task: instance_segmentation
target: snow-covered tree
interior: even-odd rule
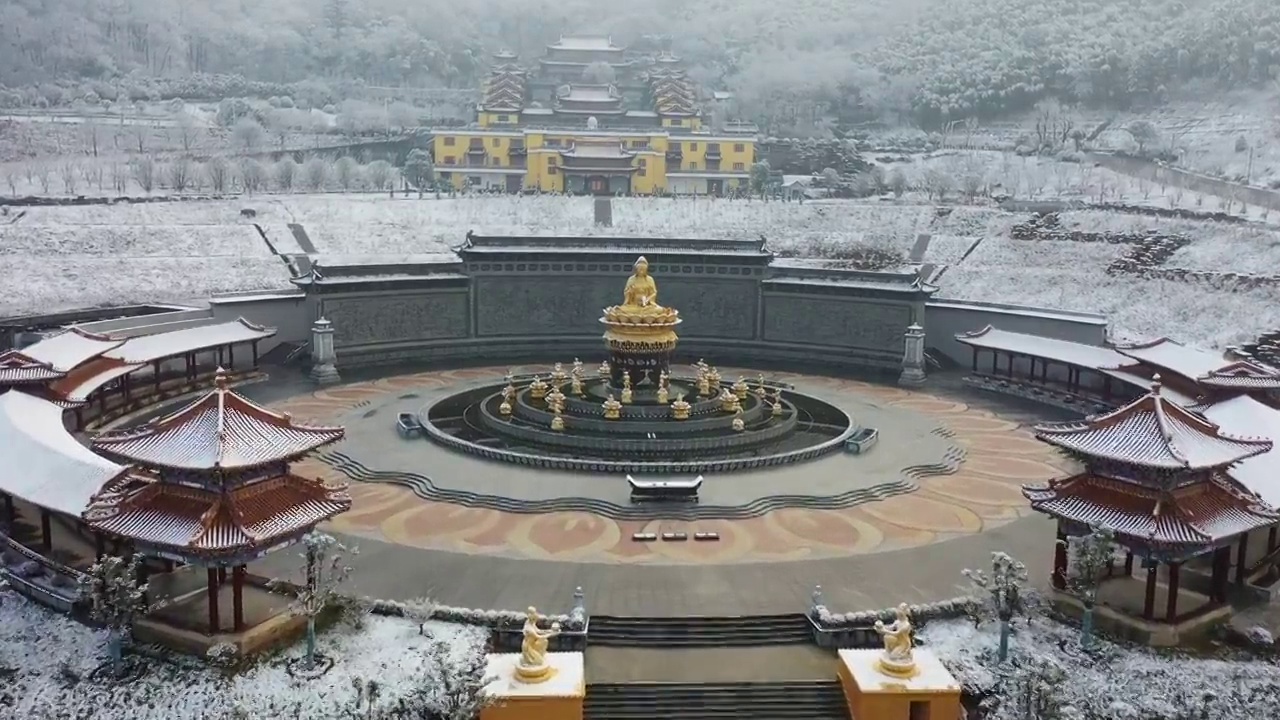
[[[124,674],[123,653],[124,639],[130,636],[136,618],[158,608],[161,604],[149,604],[146,596],[148,584],[137,584],[138,570],[140,563],[139,556],[135,555],[129,559],[113,556],[105,556],[91,566],[88,572],[79,578],[79,588],[82,600],[88,605],[91,619],[105,626],[108,633],[108,650],[114,674],[118,677]]]
[[[412,149],[406,159],[403,173],[404,179],[418,189],[419,197],[421,197],[424,188],[434,181],[434,166],[430,154],[423,149]]]
[[[427,652],[429,674],[404,705],[400,717],[449,720],[474,720],[480,717],[482,711],[494,702],[483,690],[493,679],[487,672],[488,659],[485,647],[479,643],[467,648],[461,658],[448,643],[432,641]]]
[[[193,169],[191,159],[184,155],[180,155],[170,162],[167,169],[168,181],[171,188],[177,192],[184,192],[192,182]]]
[[[275,184],[277,189],[284,192],[288,192],[292,190],[298,173],[298,167],[296,162],[290,157],[285,157],[276,163],[273,170]]]
[[[265,136],[265,131],[261,124],[254,118],[245,116],[238,119],[232,129],[232,135],[236,143],[246,152],[255,150],[262,142]]]
[[[1000,638],[998,654],[998,661],[1003,662],[1008,658],[1008,643],[1010,631],[1010,623],[1014,616],[1023,610],[1023,601],[1026,590],[1025,585],[1028,577],[1025,565],[1003,552],[993,552],[990,575],[980,570],[966,569],[962,571],[965,577],[969,578],[975,587],[989,595],[991,607],[1000,624]]]
[[[272,582],[274,588],[289,588],[295,598],[290,607],[291,612],[306,618],[306,665],[308,669],[314,667],[316,648],[315,619],[337,599],[341,587],[349,577],[353,569],[346,564],[346,556],[358,554],[356,548],[348,548],[331,536],[314,530],[305,536],[302,542],[304,550],[300,555],[304,560],[301,582],[290,585],[279,582]]]
[[[217,193],[222,193],[226,191],[229,183],[230,169],[225,159],[219,156],[214,156],[206,163],[204,169],[210,186],[213,191]]]
[[[240,178],[242,187],[245,192],[250,194],[261,190],[266,183],[267,173],[265,166],[260,162],[251,158],[243,158],[239,164]]]
[[[75,194],[80,176],[80,170],[79,166],[71,162],[66,162],[61,165],[59,174],[63,184],[66,194]]]
[[[941,202],[945,199],[946,194],[954,187],[954,178],[942,168],[930,167],[923,172],[923,185],[927,195],[931,199],[935,199]]]
[[[334,166],[334,176],[340,188],[345,192],[349,190],[358,181],[359,173],[359,166],[357,162],[349,156],[343,156],[337,160]]]
[[[1156,144],[1159,140],[1159,134],[1156,128],[1150,121],[1144,120],[1137,120],[1128,124],[1124,129],[1131,136],[1138,147],[1138,151],[1139,155],[1145,155],[1148,146]]]
[[[905,192],[908,186],[908,180],[904,171],[900,168],[894,168],[887,178],[888,186],[896,198],[900,198]]]
[[[770,166],[767,160],[761,160],[751,164],[749,180],[752,192],[763,197],[767,189],[771,170]]]
[[[386,189],[391,181],[391,164],[384,160],[376,160],[368,165],[365,169],[365,176],[372,187],[376,190],[381,191]]]
[[[609,63],[601,61],[593,61],[584,68],[582,78],[584,83],[593,84],[611,84],[615,82],[616,76],[614,69]]]
[[[1069,572],[1066,579],[1068,590],[1077,596],[1083,606],[1081,641],[1082,647],[1089,648],[1092,644],[1092,630],[1093,612],[1099,588],[1115,552],[1114,531],[1101,527],[1092,527],[1087,535],[1071,537],[1065,540],[1069,553]]]
[[[302,177],[307,189],[314,191],[324,190],[330,173],[330,165],[325,159],[314,157],[307,160],[302,166]]]
[[[154,158],[148,155],[144,155],[135,159],[132,163],[132,168],[133,178],[143,192],[149,193],[154,189],[156,182],[156,162]]]

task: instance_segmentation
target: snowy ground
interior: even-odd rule
[[[48,611],[10,592],[0,606],[0,669],[15,671],[11,676],[0,673],[0,718],[94,718],[98,720],[181,720],[200,718],[293,718],[323,720],[338,716],[339,710],[354,705],[356,680],[373,681],[380,685],[379,706],[390,707],[417,687],[431,684],[437,670],[425,653],[429,642],[447,642],[453,658],[463,657],[484,642],[484,633],[474,628],[437,622],[427,622],[428,636],[419,635],[418,624],[404,619],[370,616],[362,630],[338,629],[320,636],[320,649],[337,659],[331,671],[316,680],[297,680],[285,672],[284,658],[302,655],[298,646],[232,677],[189,660],[150,663],[147,673],[134,683],[119,685],[90,678],[90,673],[104,662],[104,634]]]
[[[1091,720],[1272,720],[1280,714],[1280,665],[1253,659],[1225,660],[1198,659],[1119,646],[1098,639],[1098,653],[1092,657],[1079,652],[1079,631],[1037,615],[1028,623],[1016,622],[1009,664],[1001,666],[994,662],[999,627],[992,621],[977,628],[967,620],[931,622],[921,631],[921,643],[935,653],[968,690],[1001,688],[1004,696],[1025,692],[1028,679],[1044,690],[1037,695],[1049,712],[1027,716],[1008,704],[987,720],[1024,720],[1028,717]]]

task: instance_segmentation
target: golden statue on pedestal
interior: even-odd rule
[[[548,406],[553,412],[558,413],[563,412],[565,406],[566,396],[563,394],[558,386],[553,386],[545,398]]]
[[[722,388],[718,399],[720,403],[720,408],[722,412],[735,413],[741,409],[740,401],[738,397],[727,388]]]
[[[664,370],[659,377],[659,385],[656,392],[657,398],[657,402],[660,404],[667,404],[669,401],[669,378],[666,372]]]
[[[563,431],[565,428],[565,423],[561,413],[563,409],[562,406],[557,406],[553,408],[554,415],[549,427],[554,431]]]
[[[745,400],[750,391],[749,387],[743,376],[740,376],[738,380],[733,384],[732,389],[735,396],[740,400]]]
[[[625,374],[623,388],[621,392],[621,402],[624,404],[631,404],[633,399],[633,394],[630,374]]]
[[[571,377],[571,392],[576,396],[581,397],[585,394],[582,377],[575,375]]]
[[[536,400],[541,400],[545,398],[549,389],[548,385],[538,377],[536,375],[529,387],[530,393],[530,397]]]
[[[659,305],[657,283],[649,273],[649,263],[643,256],[634,262],[633,272],[625,283],[621,304],[604,308],[600,322],[606,326],[604,340],[610,352],[611,368],[615,374],[610,376],[615,383],[621,382],[621,376],[631,375],[636,382],[644,378],[656,382],[656,372],[666,368],[670,357],[678,342],[676,328],[682,321],[677,310]]]
[[[520,657],[515,670],[515,679],[526,684],[534,684],[548,681],[556,671],[547,661],[549,640],[560,634],[560,623],[553,623],[548,631],[543,631],[538,626],[539,617],[535,607],[529,607],[523,627],[523,634]]]
[[[511,375],[507,376],[508,383],[501,392],[503,399],[499,406],[499,411],[502,416],[508,417],[512,414],[513,408],[513,404],[517,391],[514,385],[511,381]]]
[[[874,626],[875,631],[882,636],[884,643],[884,650],[878,662],[879,669],[887,674],[900,677],[909,677],[915,673],[915,666],[913,654],[912,626],[908,613],[908,605],[902,602],[895,610],[896,620],[888,626],[882,621],[877,621]]]
[[[509,400],[504,398],[499,407],[499,414],[508,418],[513,414],[513,407]]]
[[[733,430],[736,432],[741,432],[745,430],[745,423],[743,419],[743,412],[741,407],[738,407],[731,425]]]
[[[714,393],[719,393],[721,386],[721,375],[715,367],[710,367],[708,371],[708,378],[711,389]]]
[[[614,399],[613,395],[610,393],[602,404],[605,419],[610,420],[619,420],[622,407],[621,403]]]
[[[700,371],[697,380],[698,395],[709,398],[713,396],[713,393],[711,388],[709,375]]]
[[[567,382],[568,378],[568,374],[563,369],[562,363],[556,362],[553,367],[553,370],[551,376],[553,386],[554,385],[558,388]]]
[[[603,378],[609,378],[611,374],[611,367],[609,362],[606,360],[601,363],[598,369],[598,375]]]
[[[680,394],[671,406],[672,412],[672,417],[676,420],[686,420],[690,417],[691,405],[684,400],[684,395]]]
[[[584,370],[584,366],[582,362],[579,358],[575,357],[572,364],[571,376],[576,377],[580,379],[584,378],[585,373]]]
[[[765,383],[765,375],[759,374],[757,380],[757,385],[755,393],[762,400],[766,398],[768,393],[768,390]]]
[[[778,417],[783,414],[782,391],[779,387],[772,396],[772,402],[771,415],[774,417]]]

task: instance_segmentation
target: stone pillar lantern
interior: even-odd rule
[[[310,374],[311,379],[321,385],[330,385],[338,383],[341,379],[335,365],[336,359],[333,336],[334,331],[331,322],[322,317],[313,324],[311,345],[312,367]]]
[[[924,350],[925,346],[925,334],[922,327],[914,323],[905,332],[905,346],[902,364],[903,368],[898,381],[900,385],[909,386],[922,386],[926,380]]]

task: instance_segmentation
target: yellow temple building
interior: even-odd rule
[[[728,122],[717,131],[705,126],[695,90],[678,58],[665,52],[649,57],[634,57],[607,37],[564,37],[548,47],[535,69],[523,68],[511,52],[496,53],[473,126],[441,129],[433,133],[432,150],[438,176],[458,189],[558,192],[578,194],[701,194],[722,195],[747,186],[757,143],[754,125]]]

